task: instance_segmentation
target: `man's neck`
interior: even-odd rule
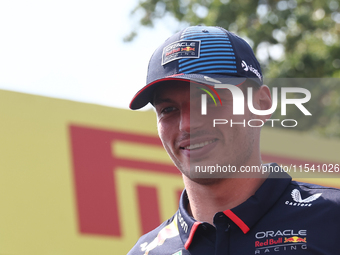
[[[213,224],[213,218],[216,213],[230,209],[235,207],[247,200],[250,196],[254,195],[256,191],[262,184],[265,180],[265,178],[234,178],[219,180],[212,184],[201,184],[194,181],[183,175],[183,178],[189,200],[189,205],[187,209],[188,211],[197,221],[206,222]]]

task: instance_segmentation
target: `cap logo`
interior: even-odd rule
[[[248,71],[249,70],[248,66],[244,60],[243,59],[241,65],[244,70],[244,71]]]
[[[162,65],[164,65],[172,61],[183,58],[199,58],[200,56],[200,45],[201,41],[197,40],[180,40],[182,41],[177,41],[170,44],[163,48],[162,59]]]
[[[241,66],[242,67],[244,71],[250,71],[256,75],[259,79],[260,80],[262,81],[262,77],[259,71],[251,65],[249,65],[243,60],[242,59]]]

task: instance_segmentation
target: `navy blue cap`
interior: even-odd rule
[[[238,85],[248,79],[254,80],[257,84],[262,85],[263,81],[260,65],[248,43],[238,36],[220,27],[198,26],[193,26],[182,30],[169,38],[156,50],[150,59],[147,76],[147,84],[139,91],[135,95],[130,104],[130,108],[134,110],[139,109],[151,102],[155,88],[165,81],[174,80],[178,80],[193,81],[210,85],[218,83]]]

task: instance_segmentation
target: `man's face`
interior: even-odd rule
[[[231,127],[229,123],[226,125],[217,125],[213,128],[213,119],[225,119],[240,123],[246,120],[254,118],[245,104],[245,115],[233,115],[233,102],[231,92],[227,89],[219,89],[218,93],[222,101],[222,106],[208,101],[207,108],[207,115],[201,115],[201,96],[204,92],[195,86],[190,85],[186,82],[173,81],[160,85],[154,95],[154,105],[157,113],[158,129],[159,135],[164,146],[167,152],[179,170],[186,176],[193,179],[193,176],[190,177],[190,171],[194,171],[195,166],[229,166],[236,166],[238,170],[240,166],[250,164],[254,158],[259,158],[259,128],[249,127],[248,125],[236,124]],[[208,176],[202,176],[204,179]]]

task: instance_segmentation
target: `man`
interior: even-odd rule
[[[340,224],[337,218],[340,212],[340,190],[292,181],[289,175],[281,171],[277,173],[262,172],[244,173],[241,169],[279,169],[275,163],[262,165],[260,153],[260,125],[246,125],[249,120],[256,119],[260,124],[269,119],[270,114],[254,114],[245,102],[243,114],[235,114],[234,106],[240,91],[252,100],[253,108],[258,111],[265,111],[271,108],[271,96],[268,87],[263,84],[260,66],[248,44],[241,38],[221,27],[194,26],[185,29],[174,35],[155,51],[150,60],[146,85],[132,98],[130,109],[138,109],[150,102],[156,110],[159,135],[164,147],[176,166],[182,173],[185,189],[181,197],[179,209],[174,216],[149,233],[140,238],[129,254],[278,254],[340,254],[340,245],[336,241],[340,236]],[[229,120],[230,125],[218,125],[216,120]],[[210,102],[203,94],[209,94]]]

